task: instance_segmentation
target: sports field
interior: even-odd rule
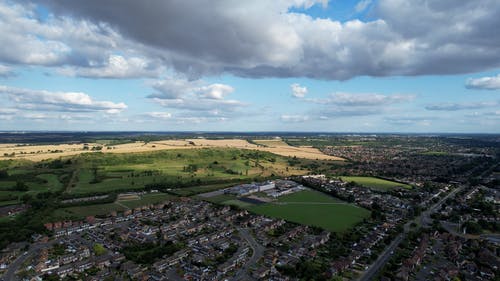
[[[366,187],[375,189],[383,191],[387,191],[397,187],[407,188],[410,189],[411,187],[410,185],[382,179],[373,177],[355,176],[342,176],[341,179],[345,182],[354,182],[358,184]]]
[[[270,203],[248,207],[249,210],[256,213],[272,217],[279,218],[306,225],[311,225],[320,227],[333,232],[344,232],[370,215],[370,211],[333,198],[325,194],[309,190],[307,190],[280,197],[278,201]]]

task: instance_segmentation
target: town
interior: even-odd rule
[[[64,210],[64,215],[51,215],[39,231],[32,233],[29,239],[8,244],[0,253],[0,270],[3,280],[331,280],[470,280],[494,280],[498,275],[499,223],[498,163],[494,149],[490,147],[462,149],[461,154],[440,156],[411,149],[415,144],[411,142],[410,147],[400,146],[390,149],[373,145],[356,148],[363,154],[341,154],[344,158],[351,159],[349,164],[321,162],[294,158],[288,160],[289,169],[309,169],[307,173],[240,183],[224,187],[173,187],[159,183],[146,184],[146,188],[134,188],[116,193],[88,193],[78,196],[61,196],[56,203],[55,214]],[[37,198],[29,198],[25,203],[0,207],[6,218],[21,217],[39,203]],[[76,170],[80,177],[90,173],[87,185],[100,185],[97,177],[105,177],[97,166],[92,170]],[[147,171],[124,175],[123,179],[131,178],[135,181],[162,176],[162,172]],[[452,151],[442,145],[436,148],[431,140],[414,139],[429,150]],[[203,164],[181,166],[182,173],[192,177],[196,171],[204,168]],[[239,151],[230,155],[231,161],[237,158],[253,159]],[[206,167],[212,168],[222,164],[220,159],[207,161]],[[70,180],[65,195],[81,183]],[[264,165],[266,157],[249,154]],[[427,167],[406,161],[419,158]],[[72,172],[75,163],[61,164]],[[325,153],[332,153],[331,147],[318,147]],[[445,171],[439,167],[448,161],[452,161]],[[175,158],[182,156],[181,152],[172,152]],[[227,169],[228,176],[236,171]]]

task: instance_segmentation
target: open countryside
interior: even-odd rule
[[[132,153],[178,149],[209,148],[227,148],[248,149],[268,152],[283,156],[311,159],[342,161],[345,159],[338,157],[324,154],[316,148],[296,146],[291,146],[281,141],[271,140],[262,140],[258,143],[262,145],[254,144],[242,139],[201,139],[169,140],[164,140],[148,142],[141,141],[113,144],[113,142],[99,142],[80,144],[33,145],[19,144],[0,144],[0,157],[7,159],[26,159],[34,161],[39,161],[49,159],[55,159],[65,156],[71,156],[91,152],[114,153]],[[266,143],[270,145],[264,145]]]

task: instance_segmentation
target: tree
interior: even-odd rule
[[[96,256],[100,256],[106,253],[106,250],[102,244],[97,243],[93,245],[93,249],[95,253]]]
[[[29,189],[29,188],[25,183],[21,181],[18,181],[16,182],[15,191],[28,191]]]

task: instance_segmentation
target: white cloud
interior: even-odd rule
[[[283,122],[289,122],[296,123],[305,122],[309,120],[309,116],[305,115],[281,115],[280,118]]]
[[[14,75],[14,73],[11,67],[10,67],[0,64],[0,77],[9,77]]]
[[[167,112],[149,112],[144,114],[147,116],[156,119],[161,119],[165,120],[166,119],[170,119],[172,118],[172,114]]]
[[[290,85],[290,87],[292,92],[292,96],[298,98],[304,98],[308,92],[308,89],[305,87],[300,86],[300,84],[296,83],[294,83]]]
[[[496,90],[500,89],[500,74],[496,75],[498,76],[486,77],[477,78],[475,79],[471,78],[466,81],[466,87],[470,89],[477,89],[492,90]]]
[[[161,60],[178,71],[188,75],[197,75],[227,73],[247,77],[302,77],[341,80],[363,75],[376,76],[468,73],[500,67],[500,38],[492,35],[500,24],[500,2],[496,0],[456,1],[428,0],[378,0],[370,4],[372,12],[370,19],[364,22],[356,19],[343,22],[330,19],[314,18],[302,13],[289,12],[291,7],[307,7],[317,3],[327,4],[327,1],[269,1],[265,0],[247,1],[185,1],[180,5],[167,1],[154,2],[147,5],[135,0],[122,0],[118,6],[110,2],[94,0],[83,1],[43,0],[58,14],[70,15],[90,21],[106,23],[127,38],[127,43]],[[367,8],[369,1],[360,1],[358,8]],[[131,21],[132,18],[148,19],[140,21]]]
[[[80,112],[87,112],[100,111],[111,114],[119,113],[128,107],[123,103],[116,103],[109,101],[97,101],[87,94],[79,92],[53,92],[42,90],[36,90],[17,88],[5,86],[0,86],[0,94],[6,95],[10,101],[14,102],[16,107],[22,109],[44,111],[57,111]]]
[[[221,100],[231,93],[234,92],[234,88],[228,85],[223,84],[219,84],[215,83],[217,84],[213,84],[199,88],[199,91],[202,96],[206,98],[213,99]]]
[[[217,83],[209,84],[201,80],[190,80],[180,77],[166,77],[168,78],[151,83],[151,86],[157,91],[147,97],[153,101],[166,108],[178,110],[184,118],[198,117],[196,120],[203,120],[210,118],[226,119],[230,117],[236,117],[236,112],[246,105],[238,100],[230,99],[225,98],[234,91],[233,87],[229,85]]]
[[[388,95],[373,93],[350,93],[339,92],[330,94],[326,99],[306,99],[308,101],[320,104],[330,104],[344,106],[380,106],[413,101],[415,99],[415,95],[409,94],[398,94]]]
[[[121,79],[125,78],[148,77],[157,77],[161,72],[160,68],[152,65],[147,59],[139,57],[132,57],[126,58],[120,55],[110,55],[107,62],[103,65],[94,65],[83,67],[67,67],[59,70],[59,73],[71,76],[77,76],[95,78],[117,78]]]
[[[94,23],[90,21],[66,16],[56,17],[50,14],[43,21],[38,18],[34,4],[21,5],[0,1],[0,42],[9,48],[0,48],[0,62],[24,65],[39,65],[57,67],[58,72],[63,75],[80,76],[94,78],[122,78],[155,77],[164,70],[157,57],[154,61],[149,58],[149,53],[145,47],[123,37],[107,24],[103,23]]]
[[[16,109],[8,108],[0,108],[0,120],[9,120],[13,119],[18,112]]]
[[[433,123],[431,122],[439,119],[439,118],[435,116],[431,117],[423,116],[418,117],[400,116],[391,116],[385,118],[385,121],[393,125],[402,126],[415,126],[413,125],[422,126],[429,126]]]
[[[306,101],[320,105],[320,107],[311,109],[311,115],[316,115],[320,119],[328,119],[332,117],[349,117],[373,115],[389,112],[394,110],[390,105],[405,103],[415,100],[415,95],[409,94],[394,94],[390,95],[373,93],[350,93],[338,92],[330,94],[327,98],[317,99],[303,99]]]
[[[500,106],[500,101],[481,101],[483,102],[453,103],[439,103],[428,105],[424,108],[432,111],[452,111],[467,110],[480,109]]]
[[[355,11],[359,13],[364,11],[369,7],[372,2],[372,0],[362,0],[358,2],[355,7]]]

